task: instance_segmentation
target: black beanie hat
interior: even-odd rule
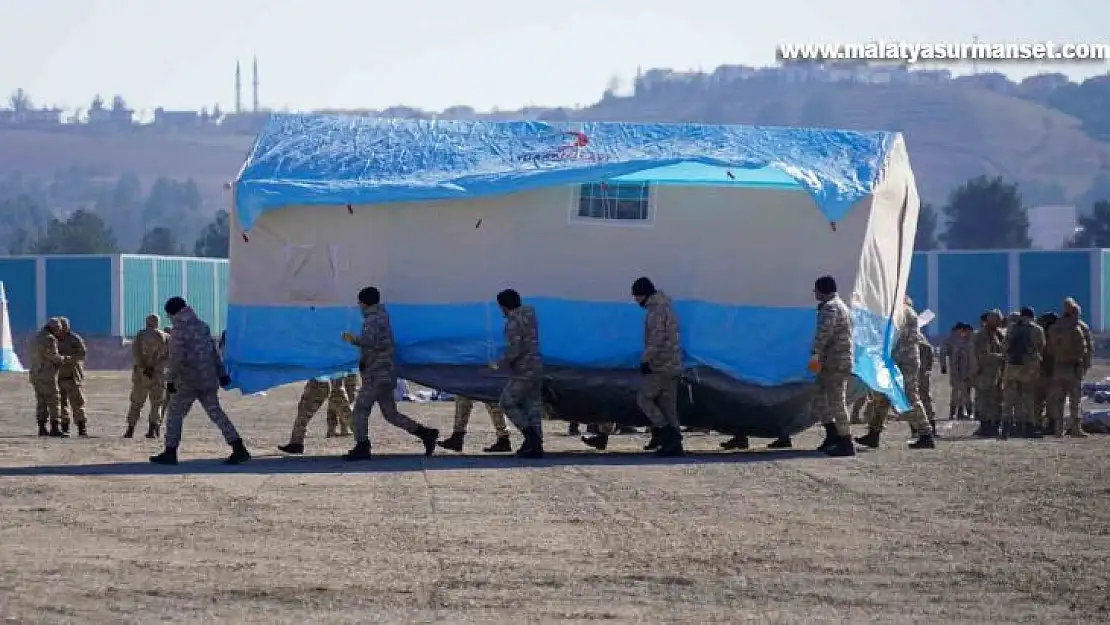
[[[167,300],[164,306],[165,313],[171,316],[175,315],[185,308],[187,305],[186,301],[181,296],[174,296]]]
[[[371,287],[366,287],[360,290],[357,297],[359,302],[365,305],[370,306],[378,305],[381,300],[380,293],[377,288],[370,286]]]
[[[498,293],[496,297],[496,300],[498,304],[508,310],[514,310],[518,308],[522,305],[521,298],[518,292],[512,289],[505,289]]]
[[[1021,317],[1030,319],[1034,319],[1036,317],[1035,308],[1027,306],[1022,308],[1019,313]]]
[[[835,279],[832,277],[827,275],[819,278],[815,281],[814,288],[817,293],[824,295],[831,295],[837,292],[837,285]]]
[[[647,297],[656,293],[656,288],[650,279],[646,277],[640,277],[633,282],[631,289],[632,295],[636,297]]]

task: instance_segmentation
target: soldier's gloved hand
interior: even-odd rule
[[[939,371],[943,374],[947,374],[947,368],[946,366],[942,366]]]
[[[166,385],[166,391],[168,394],[172,394],[176,393],[176,385],[172,382],[167,382]]]
[[[142,370],[142,374],[146,377],[150,378],[153,377],[154,373],[154,369],[152,368],[145,368]]]
[[[641,362],[639,368],[641,374],[646,375],[650,374],[652,371],[651,365],[647,362]]]
[[[230,376],[226,374],[222,374],[219,378],[219,383],[221,387],[226,388],[231,384],[232,380]]]

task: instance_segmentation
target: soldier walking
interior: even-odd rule
[[[825,430],[825,438],[818,450],[835,457],[854,456],[856,452],[852,441],[847,404],[847,389],[852,373],[853,360],[852,323],[849,309],[838,294],[835,279],[830,276],[822,276],[814,282],[814,296],[818,303],[816,329],[807,369],[816,375],[816,387],[810,401],[809,412],[820,420]],[[779,440],[776,448],[785,447]]]
[[[209,418],[220,430],[225,441],[232,449],[231,455],[225,460],[225,464],[238,465],[250,459],[250,455],[240,435],[220,405],[218,392],[220,388],[228,386],[231,382],[208,324],[199,319],[183,298],[175,296],[168,299],[163,309],[171,319],[173,326],[170,341],[166,389],[170,396],[166,419],[165,448],[162,453],[151,457],[150,461],[155,464],[174,465],[178,464],[178,448],[180,443],[183,420],[194,403],[198,401]]]
[[[450,437],[438,443],[440,447],[458,452],[462,451],[465,438],[471,414],[474,407],[474,400],[456,394],[454,401],[455,414],[452,433]],[[493,444],[482,450],[487,453],[511,452],[512,450],[508,427],[504,411],[494,402],[483,402],[495,431],[496,438]]]
[[[498,293],[496,300],[505,319],[504,331],[506,346],[499,362],[490,364],[493,368],[505,370],[509,377],[502,390],[498,402],[508,418],[522,433],[524,440],[515,454],[520,458],[540,458],[544,455],[542,426],[543,412],[543,367],[540,353],[538,321],[533,307],[523,305],[520,296],[515,290],[507,289]]]
[[[423,445],[427,456],[434,454],[439,432],[415,421],[399,411],[393,393],[397,383],[395,364],[395,343],[389,315],[381,300],[380,292],[374,287],[365,287],[358,294],[358,301],[363,320],[360,336],[356,336],[349,332],[342,333],[343,340],[360,349],[359,367],[362,383],[358,393],[353,411],[355,445],[343,458],[348,461],[368,460],[372,457],[369,433],[369,419],[374,403],[378,404],[385,420],[392,425],[408,432],[418,438]]]
[[[61,333],[58,338],[59,344],[59,353],[68,360],[59,369],[58,380],[60,395],[60,418],[62,432],[68,434],[70,427],[70,411],[72,411],[73,421],[77,426],[79,436],[87,438],[86,398],[83,391],[84,371],[84,364],[87,357],[87,345],[83,338],[73,331],[68,317],[58,317],[58,323]]]
[[[679,323],[670,299],[665,293],[659,291],[648,277],[640,277],[632,283],[631,293],[636,302],[646,310],[644,325],[644,350],[641,357],[640,370],[642,381],[637,397],[637,405],[652,425],[651,439],[645,449],[654,448],[657,456],[666,457],[683,455],[682,434],[677,405],[679,379],[682,369],[682,358]]]
[[[30,347],[30,372],[29,379],[35,396],[38,436],[66,437],[60,426],[60,392],[58,384],[58,373],[60,368],[68,363],[68,359],[60,354],[58,337],[61,333],[61,328],[57,318],[51,318],[35,336]]]
[[[132,342],[133,367],[129,409],[126,418],[126,428],[123,438],[132,438],[143,408],[148,401],[150,405],[149,422],[146,438],[156,438],[160,435],[166,386],[165,371],[169,356],[169,336],[159,328],[160,320],[156,314],[150,314],[145,321],[145,327],[137,333]]]

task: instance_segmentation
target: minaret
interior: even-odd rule
[[[252,76],[253,98],[253,110],[255,113],[259,112],[259,85],[258,68],[257,57],[254,57],[253,61]]]
[[[242,113],[242,94],[241,73],[240,64],[237,60],[236,64],[235,77],[235,112],[238,114]]]

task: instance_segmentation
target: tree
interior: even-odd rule
[[[943,210],[948,219],[948,226],[942,238],[947,248],[952,250],[993,249],[1028,249],[1031,245],[1028,216],[1022,204],[1022,199],[1016,183],[1007,183],[1000,177],[991,178],[980,176],[968,181],[952,192]]]
[[[1078,228],[1074,237],[1068,242],[1067,246],[1073,248],[1110,248],[1110,201],[1102,200],[1095,203],[1090,215],[1081,215],[1078,219]]]
[[[35,254],[111,254],[119,252],[117,241],[111,229],[93,212],[82,209],[76,211],[66,220],[52,219],[47,227],[45,235],[36,241],[31,247],[31,252]]]
[[[89,107],[89,112],[95,111],[99,112],[104,110],[105,106],[103,98],[99,94],[95,94],[94,98]]]
[[[18,117],[34,108],[33,104],[29,96],[23,88],[17,88],[9,97],[9,103],[11,108]]]
[[[931,204],[922,204],[920,208],[914,244],[914,251],[928,251],[935,250],[939,248],[937,237],[938,216],[935,210]]]
[[[123,97],[119,95],[115,95],[112,100],[111,107],[113,111],[120,112],[128,110],[127,108],[127,104]]]
[[[194,255],[200,257],[229,258],[230,215],[226,210],[220,209],[213,220],[204,228],[194,246]]]
[[[143,235],[142,240],[137,253],[144,254],[167,256],[180,256],[184,255],[184,251],[181,245],[177,241],[175,235],[171,229],[164,227],[157,227],[148,231]]]
[[[20,194],[14,197],[0,199],[0,236],[8,254],[16,255],[29,253],[32,240],[43,232],[47,227],[52,217],[49,211],[29,196]]]

